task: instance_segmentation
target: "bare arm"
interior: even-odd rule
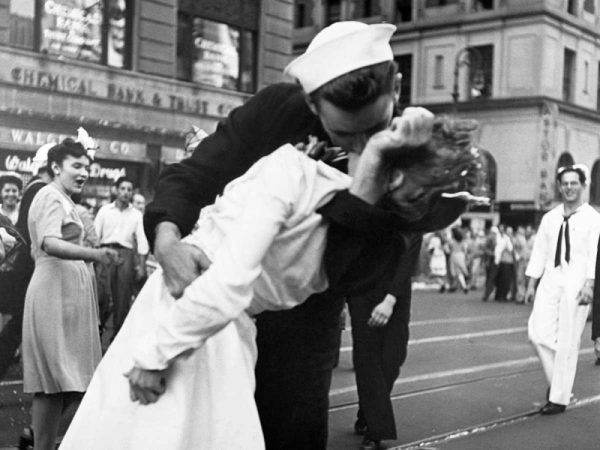
[[[118,259],[118,253],[114,250],[106,248],[95,249],[93,248],[85,247],[65,241],[57,237],[51,237],[49,236],[44,238],[43,243],[43,250],[50,255],[63,259],[74,260],[81,260],[99,262],[106,264],[116,263]]]

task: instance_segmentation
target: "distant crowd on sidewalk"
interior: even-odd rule
[[[424,236],[418,272],[428,283],[438,284],[440,292],[454,292],[460,290],[465,293],[478,289],[483,289],[482,301],[488,301],[494,293],[493,300],[501,302],[512,301],[524,304],[526,286],[525,271],[530,258],[536,234],[536,230],[531,225],[515,227],[500,224],[484,230],[475,230],[458,225]]]

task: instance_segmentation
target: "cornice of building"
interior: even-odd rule
[[[511,109],[538,108],[542,108],[549,103],[555,104],[558,108],[559,113],[565,113],[580,118],[600,123],[600,111],[584,107],[550,97],[546,96],[531,96],[527,97],[518,97],[476,100],[459,102],[455,104],[451,102],[437,103],[423,103],[419,105],[428,109],[437,114],[444,113],[451,114],[455,111],[461,115],[477,112]]]
[[[500,27],[506,27],[511,22],[523,21],[527,22],[550,19],[552,24],[559,26],[569,26],[576,30],[600,39],[600,29],[582,19],[549,7],[544,4],[529,5],[525,4],[523,6],[499,9],[491,11],[442,15],[438,17],[422,19],[412,22],[396,23],[398,29],[391,41],[406,38],[407,34],[423,35],[423,33],[436,32],[442,33],[450,28],[454,32],[458,28],[464,31],[475,31],[479,29],[488,29],[495,26]]]

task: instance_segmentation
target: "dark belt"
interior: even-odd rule
[[[104,243],[106,244],[101,244],[100,247],[105,247],[113,249],[128,249],[128,248],[116,243]]]

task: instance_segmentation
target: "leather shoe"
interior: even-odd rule
[[[361,436],[365,435],[367,430],[367,426],[365,422],[363,420],[357,419],[354,425],[354,430],[356,435],[360,435]]]
[[[381,449],[380,442],[380,441],[373,440],[369,438],[365,437],[362,442],[359,448],[359,450],[377,450]]]
[[[552,402],[548,401],[546,405],[545,406],[541,408],[540,413],[543,415],[553,415],[557,414],[562,413],[566,410],[566,405],[557,404]]]
[[[32,427],[26,427],[24,430],[22,435],[20,436],[18,446],[18,450],[32,450],[33,448],[33,431]]]

